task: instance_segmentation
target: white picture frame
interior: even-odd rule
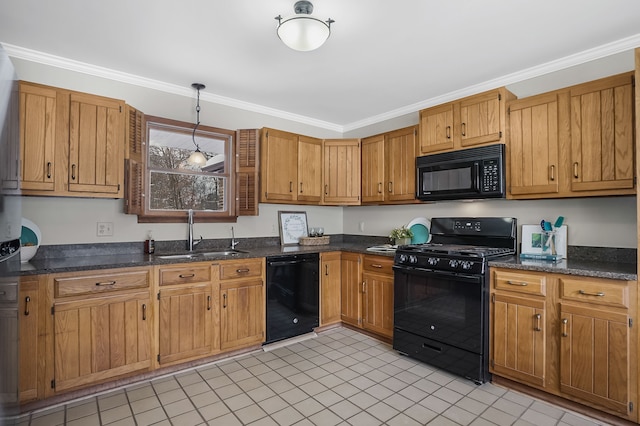
[[[285,246],[290,245],[298,244],[301,237],[308,237],[308,229],[306,212],[290,211],[278,211],[279,222],[279,226],[281,245]]]
[[[540,243],[542,230],[540,225],[522,225],[522,230],[521,253],[528,254],[542,254],[543,250]],[[556,234],[555,237],[555,243],[556,253],[559,258],[567,258],[567,226],[564,225],[559,228],[555,229]]]

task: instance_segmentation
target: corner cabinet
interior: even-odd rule
[[[320,311],[319,326],[325,326],[340,323],[341,319],[341,252],[324,252],[320,254]]]
[[[24,195],[47,195],[122,198],[124,193],[125,105],[123,101],[20,81],[21,175],[21,188]]]
[[[506,103],[516,97],[503,87],[420,111],[419,131],[420,135],[419,155],[457,150],[464,148],[497,143],[503,143],[507,140]]]
[[[490,368],[495,380],[503,377],[633,422],[638,422],[638,340],[636,328],[638,296],[637,282],[507,269],[492,268],[491,285],[490,352]]]

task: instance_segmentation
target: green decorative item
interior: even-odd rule
[[[406,245],[411,243],[411,239],[414,235],[412,230],[403,225],[403,226],[393,229],[388,237],[394,240],[396,245]]]

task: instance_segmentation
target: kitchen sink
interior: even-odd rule
[[[236,255],[242,253],[248,253],[245,251],[234,249],[221,249],[219,250],[212,250],[205,252],[199,252],[179,254],[161,255],[157,256],[158,258],[163,259],[195,259],[211,257],[220,256],[231,256]]]

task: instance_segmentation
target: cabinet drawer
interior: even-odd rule
[[[364,257],[363,270],[368,272],[379,273],[389,275],[393,275],[393,258],[389,258],[377,256],[369,256],[365,255]]]
[[[210,282],[212,278],[211,265],[207,263],[207,264],[185,266],[184,264],[177,267],[164,267],[159,269],[159,285],[162,286],[167,285],[188,284],[195,283]]]
[[[144,288],[149,286],[149,273],[146,269],[137,271],[74,276],[60,277],[54,277],[54,287],[55,297],[64,297],[80,295],[132,289],[137,288]]]
[[[546,277],[543,275],[528,273],[517,272],[495,271],[494,274],[494,288],[497,290],[505,290],[529,294],[542,295],[542,296],[546,295]]]
[[[578,301],[611,306],[629,308],[629,294],[628,283],[625,281],[613,281],[596,280],[569,278],[560,278],[560,294],[562,299]]]
[[[261,277],[265,268],[262,259],[249,259],[245,260],[239,261],[220,262],[220,280],[239,278],[252,277]]]

